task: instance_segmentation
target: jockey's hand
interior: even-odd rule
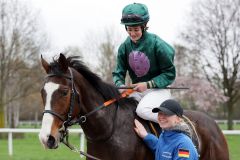
[[[134,90],[139,92],[143,92],[147,90],[147,83],[145,82],[141,82],[139,83],[133,84],[134,89],[133,87]]]
[[[143,125],[136,119],[134,121],[135,125],[134,129],[136,133],[137,133],[139,137],[144,138],[146,136],[147,136],[148,133],[147,132]]]

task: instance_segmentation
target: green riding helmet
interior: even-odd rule
[[[143,4],[139,3],[134,3],[132,4],[126,5],[122,11],[121,25],[122,24],[123,24],[127,26],[141,25],[147,23],[149,20],[149,14],[147,6]]]

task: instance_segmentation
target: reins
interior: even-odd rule
[[[76,153],[78,153],[85,156],[86,157],[90,158],[94,160],[102,160],[98,158],[93,156],[78,149],[74,146],[70,144],[68,138],[69,136],[68,129],[66,133],[64,130],[64,134],[66,134],[65,137],[66,138],[61,139],[61,142],[71,150]],[[61,130],[58,131],[61,133]]]
[[[86,122],[87,117],[88,117],[98,111],[105,107],[107,107],[114,103],[120,99],[127,97],[135,91],[132,89],[128,89],[124,91],[119,97],[111,99],[105,102],[101,105],[97,107],[93,110],[83,116],[81,116],[78,123],[80,124],[84,124],[82,123]]]

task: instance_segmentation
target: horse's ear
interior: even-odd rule
[[[64,73],[66,73],[68,68],[68,62],[65,56],[64,56],[61,52],[58,60],[58,64],[59,63],[61,68]]]
[[[41,56],[41,62],[43,67],[47,74],[48,74],[50,70],[50,66],[48,62],[44,59],[42,55]]]

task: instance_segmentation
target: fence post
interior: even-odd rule
[[[234,128],[237,124],[237,121],[235,120],[233,120],[233,122]]]
[[[84,152],[84,148],[85,138],[84,133],[80,133],[81,136],[80,141],[80,150]],[[81,159],[83,156],[81,153],[80,155]]]
[[[9,132],[8,135],[8,147],[9,155],[12,156],[13,154],[13,142],[12,138],[13,140],[12,132]]]

